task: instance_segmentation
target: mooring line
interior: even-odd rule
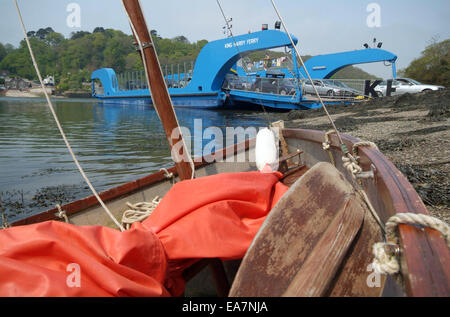
[[[217,5],[218,5],[226,24],[234,43],[239,56],[240,56],[242,61],[244,62],[244,60],[236,41],[232,31],[228,20],[220,3],[219,0],[216,0]],[[262,108],[263,111],[266,118],[267,124],[269,128],[271,124],[271,123],[269,115],[262,101],[259,93],[257,93],[258,97],[259,104]],[[248,83],[249,74],[247,70],[247,65],[246,62],[243,68],[247,76],[247,81]]]
[[[313,88],[320,102],[322,107],[326,114],[330,122],[334,129],[339,140],[341,145],[344,145],[344,143],[337,128],[322,99],[315,85],[314,84],[312,79],[306,67],[305,66],[303,59],[294,43],[294,42],[287,28],[283,18],[282,18],[280,13],[274,1],[275,0],[271,0],[271,1],[276,13],[280,20],[286,33],[289,38],[294,50],[296,51],[296,54],[300,61],[306,73],[308,78],[311,82]],[[348,154],[348,149],[347,152]]]
[[[57,116],[55,112],[51,101],[45,88],[40,71],[37,64],[27,33],[23,20],[20,9],[18,5],[17,0],[14,0],[15,4],[18,14],[21,25],[34,67],[36,71],[38,77],[43,91],[47,101],[48,106],[54,118],[61,135],[71,156],[86,183],[105,211],[118,227],[121,231],[125,231],[123,227],[112,214],[100,197],[86,175],[74,153],[68,140],[64,132]]]

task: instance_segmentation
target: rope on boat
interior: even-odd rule
[[[374,257],[372,265],[375,271],[381,274],[395,274],[400,272],[400,265],[398,259],[400,251],[398,244],[397,227],[400,224],[419,225],[437,230],[443,235],[446,240],[447,245],[450,249],[450,228],[446,223],[439,219],[424,214],[402,213],[396,215],[390,218],[384,226],[372,205],[367,195],[358,182],[355,182],[358,188],[358,192],[363,198],[371,213],[384,233],[387,241],[383,243],[377,243],[373,245],[372,250]],[[378,148],[375,143],[368,141],[362,141],[354,144],[352,148],[353,160],[351,158],[344,156],[342,158],[344,168],[349,172],[354,180],[358,180],[358,174],[362,174],[362,169],[358,162],[359,158],[358,153],[358,148],[364,146]],[[325,141],[322,148],[330,153],[331,147],[329,136],[334,131],[329,131],[325,136]]]
[[[397,258],[400,252],[398,245],[397,247],[398,239],[396,229],[399,224],[419,225],[440,231],[445,238],[448,246],[450,249],[449,232],[450,230],[448,225],[439,219],[427,215],[410,213],[404,213],[398,214],[390,218],[384,227],[369,200],[366,194],[359,183],[355,182],[359,188],[358,192],[362,195],[372,214],[375,218],[384,232],[386,232],[387,243],[374,243],[373,250],[375,258],[372,264],[375,270],[380,273],[396,274],[401,270]],[[366,141],[355,143],[352,149],[353,156],[345,146],[337,128],[327,109],[314,84],[301,56],[298,51],[286,26],[273,0],[271,0],[273,6],[293,47],[296,51],[298,57],[306,73],[308,78],[311,82],[315,92],[339,140],[341,149],[344,155],[342,159],[345,168],[352,176],[355,181],[358,177],[362,172],[362,168],[359,166],[358,159],[353,155],[357,155],[357,149],[361,146],[377,147],[374,143]],[[324,150],[330,151],[329,133],[327,133],[325,142],[323,145]]]
[[[353,162],[349,157],[342,156],[343,166],[350,174],[355,181],[355,186],[357,191],[360,195],[367,206],[372,216],[375,220],[384,234],[385,234],[385,227],[375,210],[361,184],[357,181],[363,171],[358,162],[359,158],[357,155],[359,147],[364,146],[378,148],[376,144],[370,141],[361,141],[354,144],[352,148],[352,152],[355,158]],[[331,161],[333,165],[336,165],[331,149],[331,144],[330,135],[336,132],[333,130],[329,130],[325,135],[325,140],[322,144],[323,150],[328,152]]]
[[[43,83],[42,77],[33,52],[27,33],[20,10],[18,5],[17,0],[14,0],[15,4],[18,14],[21,25],[34,67],[36,71],[38,77],[43,91],[47,101],[48,106],[53,116],[62,137],[71,156],[86,183],[105,211],[118,227],[122,232],[124,229],[120,223],[115,218],[101,199],[92,185],[77,159],[64,132],[57,116],[54,110],[52,103],[50,99]]]
[[[356,160],[352,160],[352,159],[346,156],[342,156],[343,167],[345,168],[354,179],[356,179],[358,174],[359,174],[363,171],[361,167]]]
[[[275,0],[271,0],[271,1],[276,13],[280,20],[286,33],[289,38],[294,50],[296,51],[297,58],[299,59],[306,74],[311,83],[316,95],[332,126],[339,139],[340,143],[343,144],[343,141],[338,130],[327,109],[324,103],[322,98],[318,92],[318,91],[306,67],[302,57],[301,56],[287,28],[283,18],[282,18],[280,13],[274,1]]]
[[[333,130],[329,130],[325,135],[325,142],[323,143],[322,144],[324,151],[327,151],[329,155],[331,163],[335,166],[336,166],[335,162],[331,149],[331,144],[330,135],[336,132]]]
[[[384,234],[384,227],[380,219],[366,194],[357,181],[358,175],[362,173],[363,171],[355,157],[348,150],[336,126],[315,85],[296,46],[276,5],[274,0],[271,0],[274,9],[281,22],[286,33],[289,38],[293,48],[296,53],[296,57],[299,59],[308,79],[310,80],[316,95],[329,121],[333,128],[334,129],[326,133],[325,142],[322,144],[324,149],[329,152],[330,158],[334,165],[336,164],[331,152],[331,143],[329,136],[333,133],[335,133],[339,141],[341,150],[343,154],[342,160],[345,168],[352,176],[355,182],[359,192],[369,209],[372,215],[377,222]],[[359,146],[376,146],[374,143],[365,141],[354,144],[352,151],[354,155],[356,153]]]
[[[58,204],[57,203],[56,207],[58,210],[58,212],[54,215],[62,219],[65,219],[63,220],[67,223],[70,223],[68,217],[66,213],[66,211],[62,210],[61,206]]]
[[[359,161],[358,151],[359,147],[365,146],[368,147],[372,147],[378,149],[377,145],[374,143],[370,141],[362,141],[355,143],[352,148],[352,151],[353,155],[351,156],[345,156],[345,154],[342,158],[343,165],[345,169],[349,172],[354,179],[357,179],[359,175],[363,172],[363,170],[359,164],[358,159]]]
[[[374,142],[368,141],[361,141],[356,143],[355,143],[352,148],[352,152],[356,159],[358,160],[358,151],[359,147],[365,146],[366,147],[370,147],[378,149],[378,147]]]
[[[164,171],[165,175],[166,178],[171,179],[174,177],[174,174],[170,172],[165,168],[161,168],[160,171]]]
[[[122,0],[121,2],[124,8],[126,14],[129,21],[130,26],[138,44],[139,49],[141,53],[141,57],[145,73],[147,84],[151,95],[150,79],[149,81],[147,66],[145,60],[145,53],[143,44],[139,36],[127,10],[125,4]],[[195,175],[195,165],[191,156],[189,153],[187,145],[186,146],[185,140],[180,130],[181,139],[183,143],[183,147],[188,153],[185,153],[189,160],[192,171],[191,175],[191,179],[194,179]],[[180,127],[177,116],[175,114],[175,119],[178,127]],[[156,106],[154,108],[160,119],[161,117]],[[182,162],[183,158],[178,157],[177,160]],[[143,8],[139,0],[139,7]],[[167,89],[167,85],[163,85],[166,87],[167,93],[170,96]],[[178,156],[178,153],[175,154]],[[159,59],[158,62],[159,65]]]
[[[123,215],[122,219],[122,223],[128,231],[132,224],[136,222],[140,222],[144,220],[151,215],[160,202],[162,200],[157,196],[150,202],[142,202],[134,204],[127,202],[127,204],[130,209],[126,210]]]
[[[400,265],[397,258],[399,254],[399,250],[397,245],[399,241],[397,227],[399,224],[418,225],[425,227],[434,229],[440,232],[444,236],[448,248],[450,248],[450,228],[448,224],[441,220],[428,215],[411,213],[399,213],[388,220],[386,224],[386,233],[387,243],[377,243],[373,245],[373,253],[375,257],[372,266],[379,274],[397,274],[400,270]],[[392,252],[392,247],[397,248],[397,252]]]

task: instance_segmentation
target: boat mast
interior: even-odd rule
[[[148,30],[139,0],[122,0],[124,6],[129,18],[133,33],[137,41],[144,66],[154,107],[158,114],[163,126],[176,167],[179,177],[183,180],[192,178],[194,171],[194,165],[182,136],[178,122],[164,78],[153,42]]]

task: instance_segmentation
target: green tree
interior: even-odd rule
[[[440,42],[434,41],[424,50],[419,58],[414,60],[403,72],[405,77],[409,77],[424,83],[440,85],[448,87],[450,86],[450,39]]]
[[[0,43],[0,63],[7,54],[7,51],[4,45]]]
[[[139,54],[135,49],[134,42],[134,37],[117,30],[96,27],[92,33],[85,31],[80,31],[71,34],[71,37],[67,39],[61,34],[49,27],[27,32],[43,76],[54,75],[60,89],[80,89],[87,86],[81,83],[90,81],[90,74],[96,69],[104,67],[112,68],[118,73],[125,71],[142,70],[143,66]],[[190,62],[195,59],[200,51],[208,42],[203,40],[192,43],[184,36],[180,35],[172,39],[166,39],[161,37],[156,30],[152,30],[151,34],[162,64]],[[11,76],[37,79],[25,41],[22,41],[17,49],[10,44],[0,45],[0,69],[8,71]]]
[[[29,79],[36,79],[36,76],[34,68],[32,64],[28,49],[25,41],[24,40],[20,42],[20,47],[9,54],[0,62],[0,69],[5,69],[9,71],[11,75],[22,77]],[[38,64],[43,75],[53,73],[54,66],[54,62],[57,56],[56,55],[49,45],[37,38],[31,38],[30,41]]]
[[[105,31],[106,30],[102,27],[96,27],[93,31],[93,33],[99,33],[97,32],[104,33]]]
[[[79,31],[75,32],[72,32],[71,35],[71,40],[75,40],[83,37],[86,35],[89,35],[90,33],[86,31]]]
[[[57,46],[61,45],[64,41],[65,39],[63,35],[59,33],[55,32],[51,32],[46,35],[45,42],[51,46]]]

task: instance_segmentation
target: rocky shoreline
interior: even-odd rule
[[[1,96],[7,97],[18,98],[41,98],[46,97],[41,88],[32,88],[34,89],[16,90],[5,90]],[[67,91],[58,94],[54,94],[54,90],[50,88],[46,88],[47,93],[53,98],[92,98],[91,92],[81,91]]]
[[[382,153],[396,165],[412,184],[426,205],[432,215],[450,223],[450,180],[449,176],[450,164],[450,111],[449,107],[450,90],[443,90],[381,98],[351,105],[339,105],[327,107],[337,127],[341,132],[346,133],[358,138],[376,143]],[[292,111],[284,115],[286,127],[325,130],[331,130],[330,125],[322,109],[307,111]]]

